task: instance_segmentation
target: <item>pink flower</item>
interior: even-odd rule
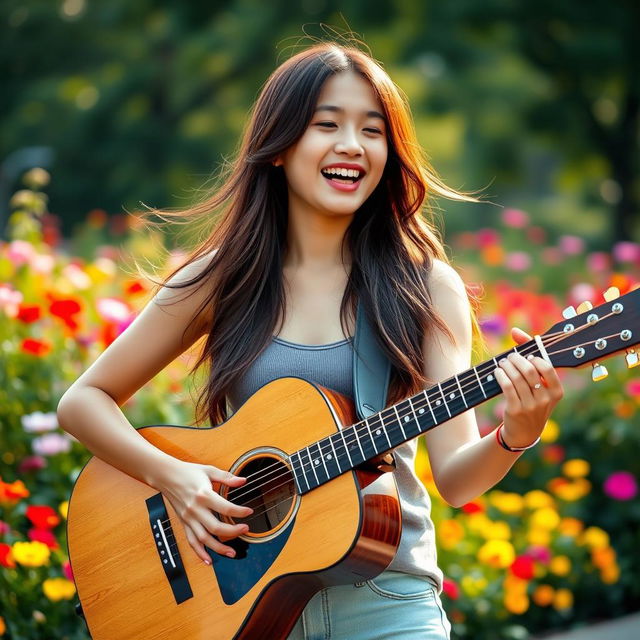
[[[73,573],[72,570],[71,565],[69,561],[64,561],[62,565],[63,572],[65,577],[70,581],[74,581]]]
[[[21,240],[13,240],[8,247],[7,256],[14,266],[20,266],[30,262],[36,255],[36,251],[31,243]]]
[[[519,272],[528,270],[531,266],[531,257],[527,253],[520,251],[516,251],[508,254],[505,261],[505,266],[510,270]]]
[[[129,320],[131,312],[128,306],[123,302],[114,298],[100,298],[97,302],[97,311],[104,320],[119,323]]]
[[[640,379],[635,379],[629,381],[626,386],[626,390],[627,394],[633,397],[640,397]]]
[[[619,262],[635,262],[640,260],[640,245],[632,242],[624,241],[615,244],[613,248],[613,257]]]
[[[563,256],[560,250],[556,247],[545,247],[542,251],[542,259],[545,264],[556,265],[562,262]]]
[[[37,471],[47,466],[47,462],[43,457],[39,456],[28,456],[23,459],[19,464],[18,471],[22,474],[34,471]]]
[[[500,236],[498,232],[493,229],[485,228],[477,231],[476,236],[479,248],[483,248],[497,244],[500,240]]]
[[[532,226],[526,231],[527,239],[536,244],[541,244],[545,242],[547,237],[547,233],[542,227],[536,226]]]
[[[578,305],[583,301],[587,301],[591,302],[595,301],[597,297],[595,288],[590,283],[578,283],[572,287],[569,293],[569,297],[571,304]]]
[[[15,318],[19,312],[19,307],[23,300],[23,295],[22,293],[11,288],[10,285],[2,284],[0,286],[0,310],[3,310],[6,315],[11,318]]]
[[[609,255],[603,252],[591,252],[587,257],[587,266],[590,272],[600,272],[607,271],[610,267],[610,259]]]
[[[445,577],[443,581],[443,591],[447,596],[453,600],[459,599],[460,594],[460,590],[457,584],[452,580],[446,577]]]
[[[530,546],[525,552],[525,555],[543,564],[547,564],[551,561],[552,555],[551,551],[547,547],[540,545]]]
[[[610,474],[605,481],[603,487],[604,492],[610,497],[616,500],[623,501],[630,500],[636,496],[638,489],[637,483],[635,478],[631,473],[624,471],[620,471]]]
[[[10,525],[4,521],[0,520],[0,536],[2,536],[7,533],[11,531]]]
[[[558,244],[561,251],[566,255],[576,255],[582,253],[584,250],[584,241],[580,237],[572,235],[564,235],[559,238],[559,242]]]
[[[529,217],[527,213],[518,209],[506,208],[502,214],[502,221],[506,226],[514,228],[525,228],[529,223]]]
[[[45,432],[55,430],[58,426],[57,416],[55,412],[44,413],[40,411],[37,411],[30,414],[24,415],[21,418],[22,425],[25,432],[33,433],[40,432]]]
[[[45,456],[49,456],[68,452],[71,447],[71,439],[64,434],[54,433],[50,433],[35,439],[32,443],[32,448],[35,454]]]

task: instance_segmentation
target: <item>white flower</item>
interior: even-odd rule
[[[26,432],[34,433],[51,431],[57,428],[58,426],[57,416],[55,412],[44,413],[40,411],[36,411],[36,412],[22,416],[21,420],[23,428]]]

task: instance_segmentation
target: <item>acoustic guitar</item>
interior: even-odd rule
[[[138,429],[142,436],[158,448],[182,460],[216,466],[248,478],[240,488],[216,487],[231,502],[252,507],[255,512],[246,519],[219,518],[228,522],[246,522],[250,528],[246,534],[228,542],[238,553],[233,559],[209,551],[212,565],[205,565],[191,549],[178,516],[162,494],[93,456],[76,479],[70,501],[67,524],[69,553],[83,615],[93,640],[153,640],[176,638],[191,640],[285,639],[310,598],[323,587],[367,580],[384,571],[395,555],[401,535],[401,511],[393,474],[374,461],[395,448],[502,392],[493,375],[498,361],[512,351],[544,357],[555,367],[578,367],[592,362],[594,380],[607,374],[599,359],[625,350],[628,367],[638,365],[640,289],[617,298],[611,289],[605,295],[606,303],[594,308],[588,303],[564,311],[565,318],[544,334],[384,409],[363,421],[357,421],[352,402],[343,395],[299,378],[283,377],[263,386],[223,424],[205,429],[159,424]]]

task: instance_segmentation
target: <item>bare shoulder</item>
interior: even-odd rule
[[[73,389],[84,386],[96,387],[110,395],[119,406],[171,362],[188,349],[207,332],[207,312],[201,309],[211,290],[211,283],[201,281],[190,283],[207,268],[213,255],[208,254],[181,269],[169,280],[169,284],[187,284],[183,288],[161,287],[133,321],[75,382],[65,395],[72,393]]]
[[[437,296],[447,292],[451,293],[453,292],[462,297],[468,301],[465,284],[463,280],[456,270],[449,264],[441,260],[435,259],[428,277],[428,287],[432,296]]]

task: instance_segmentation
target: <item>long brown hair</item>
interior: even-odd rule
[[[212,190],[198,203],[184,210],[149,210],[164,219],[190,225],[218,213],[217,225],[195,247],[184,262],[163,280],[162,285],[171,287],[206,286],[208,294],[199,312],[206,311],[211,320],[207,340],[191,373],[208,363],[208,379],[197,400],[195,422],[217,424],[227,418],[226,393],[278,332],[277,322],[285,317],[285,290],[282,277],[283,259],[287,249],[287,186],[283,170],[272,165],[273,160],[299,140],[308,126],[324,83],[332,75],[347,71],[357,72],[370,83],[384,110],[388,125],[388,157],[382,178],[370,197],[356,212],[343,238],[343,248],[348,247],[353,262],[339,312],[344,334],[349,318],[355,318],[356,301],[360,300],[392,365],[388,403],[393,403],[424,388],[422,342],[424,333],[436,327],[451,335],[431,305],[427,284],[428,274],[434,259],[449,262],[434,224],[428,196],[435,194],[449,199],[478,202],[475,197],[447,187],[431,167],[419,145],[406,97],[371,56],[354,47],[325,41],[305,49],[281,64],[267,80],[254,106],[237,153],[221,186]],[[178,284],[167,283],[181,268],[206,255],[206,266],[196,277]]]

